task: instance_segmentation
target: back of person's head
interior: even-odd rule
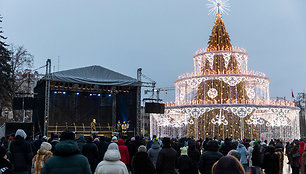
[[[162,141],[163,148],[170,148],[171,147],[171,143],[170,138],[166,137],[164,137]]]
[[[214,164],[212,168],[212,174],[245,174],[244,168],[243,167],[239,161],[235,157],[229,156],[225,156],[221,158],[215,163]]]
[[[15,137],[20,136],[24,139],[28,138],[27,137],[27,135],[24,130],[20,129],[18,129],[15,134]]]
[[[219,145],[217,141],[213,140],[209,140],[207,144],[206,145],[206,150],[208,151],[212,151],[217,152],[219,148]]]
[[[196,142],[194,140],[190,140],[189,142],[188,140],[188,149],[193,150],[197,149],[196,148]]]
[[[87,138],[87,143],[89,143],[93,142],[93,138],[90,136],[88,137]]]
[[[67,131],[63,131],[60,136],[60,141],[69,140],[75,140],[75,134],[72,132],[68,130]]]
[[[104,160],[111,161],[118,161],[122,158],[121,157],[118,146],[116,143],[110,143],[106,152],[104,156]]]
[[[147,151],[146,146],[142,145],[141,144],[138,148],[138,152],[146,152]]]
[[[52,145],[50,143],[46,142],[42,142],[41,147],[40,145],[40,149],[42,149],[50,151],[52,149]]]

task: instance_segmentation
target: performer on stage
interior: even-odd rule
[[[91,128],[91,132],[97,131],[96,130],[96,119],[92,119],[94,120],[92,121],[90,126]]]

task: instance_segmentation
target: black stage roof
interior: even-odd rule
[[[84,67],[62,71],[52,73],[51,77],[51,81],[55,81],[64,82],[90,84],[100,85],[117,86],[139,86],[139,84],[137,80],[131,77],[122,74],[97,65],[93,65],[93,66]]]

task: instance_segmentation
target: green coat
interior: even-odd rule
[[[80,154],[80,152],[77,145],[75,141],[71,140],[63,140],[65,141],[60,141],[55,147],[55,149],[54,156],[48,159],[45,164],[42,170],[41,174],[91,174],[89,163],[86,157]]]

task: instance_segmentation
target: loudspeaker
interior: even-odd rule
[[[24,100],[24,109],[27,110],[33,110],[34,108],[35,103],[34,102],[34,98],[32,97],[25,97]]]
[[[13,100],[13,110],[22,110],[23,100],[23,98],[21,97],[14,97]]]
[[[35,105],[35,102],[33,97],[15,97],[13,100],[13,110],[23,110],[21,109],[29,110],[33,110]],[[24,109],[23,106],[23,102],[24,104]]]
[[[162,103],[154,103],[150,102],[152,103],[145,103],[145,113],[155,113],[164,114],[165,105]]]

